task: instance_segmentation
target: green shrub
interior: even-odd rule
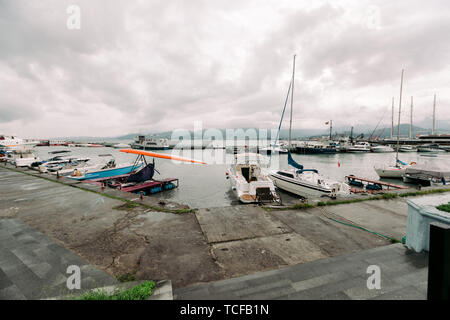
[[[117,291],[109,295],[105,290],[93,290],[84,294],[77,298],[79,300],[145,300],[152,295],[152,289],[156,286],[155,282],[151,281],[145,281],[129,289],[122,291]]]

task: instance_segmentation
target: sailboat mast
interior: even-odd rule
[[[411,105],[410,122],[410,132],[409,136],[411,140],[412,139],[412,135],[413,123],[413,96],[411,96]]]
[[[392,118],[391,133],[391,139],[393,139],[394,133],[394,96],[392,99],[392,115],[391,120]]]
[[[435,115],[436,99],[436,93],[434,96],[433,112],[433,117],[432,132],[433,136],[435,133]]]
[[[289,134],[288,149],[290,152],[291,148],[291,134],[292,124],[293,106],[294,87],[295,71],[295,61],[296,55],[294,55],[293,62],[293,71],[292,78],[291,97],[291,102],[290,119]]]
[[[398,164],[399,142],[400,124],[401,107],[402,97],[402,89],[403,83],[404,69],[402,69],[401,80],[400,90],[399,105],[398,123],[397,138],[397,147],[396,160],[396,165],[395,163],[396,167]]]

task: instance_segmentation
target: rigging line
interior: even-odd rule
[[[372,139],[372,137],[377,129],[379,125],[384,118],[386,113],[386,110],[385,110],[381,118],[378,122],[375,128],[372,132],[370,138],[371,136],[371,141]]]
[[[292,79],[291,82],[290,82],[286,98],[284,105],[284,106],[280,122],[277,133],[276,139],[274,141],[273,145],[275,146],[278,140],[281,127],[285,111],[289,97],[290,92],[292,84]]]

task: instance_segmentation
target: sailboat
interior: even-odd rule
[[[303,197],[329,195],[334,197],[338,194],[350,194],[350,187],[345,183],[331,180],[319,174],[318,170],[314,169],[304,169],[303,165],[297,163],[293,158],[289,150],[287,151],[288,165],[293,166],[293,169],[273,171],[269,174],[269,178],[273,181],[276,187],[286,191]],[[291,141],[292,118],[293,108],[293,94],[295,74],[295,54],[294,56],[293,65],[291,99],[291,105],[288,149],[290,149]]]
[[[401,109],[402,96],[403,80],[404,71],[402,68],[401,79],[400,90],[399,109],[398,120],[397,135],[396,158],[394,165],[389,165],[373,166],[376,172],[380,178],[397,178],[401,179],[406,171],[406,168],[412,165],[415,165],[415,161],[408,164],[399,160],[399,152],[400,148],[399,141],[400,123]]]

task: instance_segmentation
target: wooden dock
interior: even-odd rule
[[[380,186],[382,188],[379,190],[364,190],[355,188],[351,188],[351,192],[355,193],[368,192],[379,192],[387,189],[388,190],[392,189],[396,190],[405,189],[409,189],[409,187],[390,183],[385,182],[377,180],[373,180],[365,178],[353,176],[354,175],[348,175],[350,176],[345,176],[346,181],[349,183],[351,181],[361,182],[361,188],[365,187],[369,184],[376,185]],[[366,183],[365,185],[363,184]],[[386,189],[383,188],[385,187]]]

